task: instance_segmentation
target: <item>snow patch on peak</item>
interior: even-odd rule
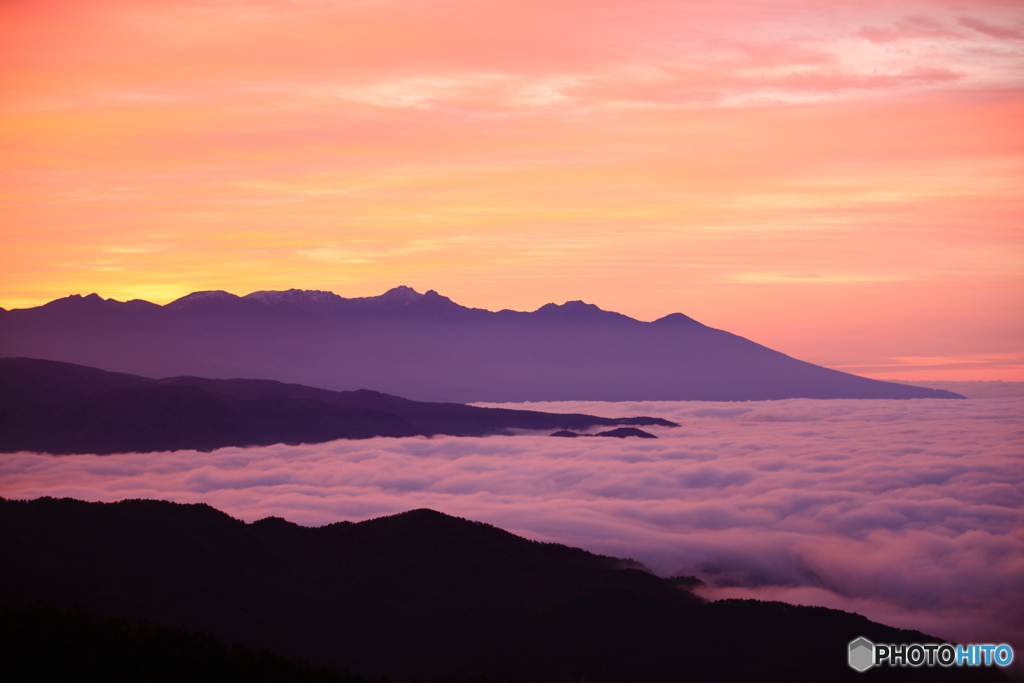
[[[343,298],[332,292],[320,290],[304,290],[293,288],[285,291],[262,290],[251,293],[242,298],[255,300],[268,305],[278,305],[284,303],[301,306],[335,303]]]
[[[424,295],[417,292],[413,288],[403,285],[392,288],[378,297],[367,297],[393,304],[408,304],[421,299]]]
[[[167,304],[165,308],[175,309],[187,307],[195,304],[239,300],[238,296],[222,290],[213,290],[211,291],[200,291],[191,293]]]

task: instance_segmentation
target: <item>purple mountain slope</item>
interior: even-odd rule
[[[580,301],[546,305],[533,312],[491,311],[463,307],[431,290],[422,295],[407,287],[397,287],[380,296],[348,299],[324,291],[260,291],[241,297],[225,292],[197,292],[162,306],[139,300],[120,302],[99,297],[73,295],[35,308],[0,311],[0,356],[27,356],[70,362],[141,375],[265,378],[337,390],[368,388],[423,401],[664,400],[757,400],[801,398],[963,398],[951,392],[876,381],[805,363],[725,331],[713,329],[677,312],[648,324]]]
[[[180,377],[153,379],[56,361],[26,358],[0,358],[0,453],[30,451],[56,454],[140,452],[191,449],[207,451],[228,446],[317,443],[342,439],[446,435],[473,436],[514,433],[518,430],[584,429],[593,426],[642,425],[679,426],[665,419],[645,417],[608,418],[588,415],[488,408],[448,403],[419,402],[367,390],[340,392],[269,380]],[[644,433],[632,427],[612,434],[624,436]]]

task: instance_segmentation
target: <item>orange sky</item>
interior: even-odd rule
[[[1024,4],[1012,2],[595,0],[0,0],[0,307],[27,307],[73,293],[166,302],[194,290],[327,289],[348,297],[378,294],[398,284],[437,290],[466,306],[528,310],[577,298],[648,321],[676,310],[809,361],[879,378],[1024,380]]]

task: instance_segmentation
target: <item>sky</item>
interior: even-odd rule
[[[400,284],[439,292],[468,307],[533,310],[546,303],[582,300],[647,321],[677,311],[810,362],[882,379],[1024,381],[1024,4],[1013,1],[592,0],[0,0],[0,307],[30,307],[73,293],[165,303],[196,290],[322,289],[346,296],[373,296]]]
[[[527,404],[523,407],[618,417],[640,414],[664,417],[682,425],[676,428],[645,427],[659,439],[557,438],[541,435],[344,440],[324,444],[138,454],[54,456],[27,453],[9,454],[0,459],[0,496],[29,499],[44,495],[102,501],[144,498],[208,504],[248,523],[272,515],[310,526],[367,519],[423,507],[494,525],[532,539],[570,544],[590,551],[638,560],[660,575],[697,575],[709,584],[702,594],[711,599],[742,597],[830,607],[860,613],[876,621],[962,642],[1007,643],[1024,652],[1024,466],[1022,459],[1024,404],[1019,398],[953,400],[804,400],[734,403],[672,402]]]

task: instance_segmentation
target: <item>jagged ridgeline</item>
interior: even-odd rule
[[[711,328],[677,312],[652,322],[643,322],[578,301],[544,306],[533,312],[491,311],[463,307],[431,290],[424,294],[399,286],[378,297],[346,298],[324,291],[260,291],[241,297],[225,292],[196,292],[163,306],[137,300],[122,302],[77,294],[36,308],[0,311],[0,356],[44,358],[152,377],[264,378],[340,391],[364,388],[423,401],[479,402],[571,400],[757,400],[799,398],[957,398],[952,392],[876,381],[806,363],[724,331]]]
[[[876,668],[863,675],[847,666],[847,644],[861,636],[875,642],[936,642],[930,635],[890,628],[842,611],[745,600],[706,603],[688,590],[700,582],[688,577],[660,579],[633,562],[559,545],[534,542],[488,525],[422,509],[358,523],[342,522],[310,529],[273,517],[246,524],[208,506],[144,500],[99,503],[43,498],[31,501],[0,500],[0,532],[6,557],[0,565],[0,602],[13,607],[0,612],[0,625],[26,622],[24,605],[43,599],[61,610],[77,604],[94,614],[124,618],[132,625],[144,619],[187,632],[129,633],[127,624],[100,624],[96,650],[87,652],[49,639],[76,626],[59,617],[47,623],[46,607],[38,621],[51,630],[15,656],[0,658],[0,670],[37,653],[52,657],[69,650],[93,662],[110,660],[108,647],[124,647],[159,663],[175,656],[194,662],[207,649],[210,663],[228,669],[253,665],[252,652],[265,647],[278,656],[349,669],[355,675],[399,681],[481,677],[526,683],[604,683],[776,681],[885,681],[1006,681],[1001,672],[985,667]],[[307,666],[267,658],[281,667],[277,680],[310,680]],[[209,638],[187,635],[197,631],[250,648],[230,661]],[[149,675],[144,680],[184,680]]]

